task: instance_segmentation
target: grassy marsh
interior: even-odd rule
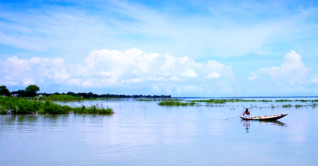
[[[265,104],[259,105],[255,105],[251,104],[251,108],[255,107],[258,108],[271,108],[271,109],[283,107],[281,108],[288,108],[295,107],[293,108],[308,107],[312,107],[314,108],[318,106],[317,102],[318,100],[288,100],[284,99],[274,100],[267,100],[263,99],[261,100],[257,100],[251,99],[253,100],[241,99],[222,99],[192,100],[172,99],[166,99],[159,102],[159,105],[164,106],[200,106],[205,105],[203,106],[219,107],[223,107],[228,106],[232,107],[230,103],[249,102],[251,103],[256,102],[261,103],[259,102],[266,103],[270,103],[270,105],[263,105]],[[274,105],[274,103],[281,103],[284,102],[297,102],[293,105],[289,104],[280,104]],[[298,103],[303,103],[306,102],[306,104],[300,104]],[[199,104],[201,103],[206,103],[204,104]]]
[[[109,115],[114,113],[114,111],[110,108],[103,108],[95,106],[85,107],[84,105],[81,107],[71,107],[67,105],[60,105],[48,100],[44,101],[44,102],[34,99],[19,98],[13,97],[0,97],[0,114],[12,114],[16,115],[21,114],[67,114],[71,113],[78,114],[102,114]]]
[[[182,102],[181,100],[177,99],[166,99],[164,100],[163,100],[160,102],[159,103],[160,106],[194,106],[195,104],[195,102]]]

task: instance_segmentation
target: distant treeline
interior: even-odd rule
[[[83,92],[79,93],[70,92],[66,93],[61,93],[55,92],[57,93],[38,93],[38,95],[46,96],[47,97],[51,95],[68,95],[76,97],[80,97],[86,99],[106,98],[171,98],[171,95],[132,95],[114,94],[100,94],[102,95],[92,93],[92,92],[87,93]],[[16,96],[21,97],[31,97],[29,93],[27,91],[23,90],[19,90],[17,91],[12,91],[11,93]]]

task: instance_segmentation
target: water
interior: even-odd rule
[[[158,106],[156,102],[120,101],[86,101],[82,103],[66,103],[70,105],[84,104],[89,105],[96,104],[113,108],[116,113],[112,116],[76,115],[61,115],[57,116],[47,115],[12,116],[10,115],[0,116],[0,165],[24,165],[28,166],[45,165],[158,165],[296,165],[318,165],[318,152],[316,148],[318,141],[317,126],[318,108],[309,107],[295,108],[283,108],[278,106],[285,103],[231,103],[223,106],[166,107]],[[237,117],[243,112],[245,107],[250,107],[251,115],[277,114],[283,112],[290,114],[276,122],[260,122],[256,121],[250,122],[242,121]]]

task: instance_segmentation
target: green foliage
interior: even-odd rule
[[[275,102],[293,102],[293,100],[279,99],[280,100],[275,100]]]
[[[25,90],[27,94],[25,94],[29,97],[33,97],[37,95],[37,92],[41,89],[36,85],[29,85],[28,88],[27,86]]]
[[[10,97],[2,97],[0,98],[1,112],[3,114],[9,114],[7,113],[14,114],[34,114],[39,107],[39,104],[35,102],[30,102],[25,99],[14,98]]]
[[[140,99],[136,100],[138,101],[161,101],[163,99],[150,98],[142,98]]]
[[[189,102],[191,103],[185,102],[180,102],[180,100],[176,99],[167,99],[165,100],[164,100],[160,102],[159,101],[159,105],[164,106],[190,106],[188,105],[192,106],[196,103],[192,102]]]
[[[223,99],[209,99],[207,100],[192,100],[192,102],[205,102],[211,104],[209,103],[219,104],[223,104],[227,102],[229,100]]]
[[[0,116],[2,114],[3,115],[8,114],[8,110],[3,107],[0,107]]]
[[[212,104],[210,103],[217,104],[224,104],[228,102],[272,102],[272,100],[253,100],[237,99],[210,99],[206,100],[192,100],[195,102],[206,102],[208,104]]]
[[[85,107],[83,104],[82,107],[77,107],[73,109],[73,113],[76,114],[97,114],[110,115],[114,113],[114,111],[110,108],[109,107],[105,108],[98,108],[98,107],[94,105],[89,107]]]
[[[282,105],[283,108],[289,108],[293,106],[290,104],[286,104],[288,105]]]
[[[45,114],[67,114],[71,109],[71,107],[67,106],[61,106],[57,104],[50,101],[45,101],[42,105],[42,110],[38,113]]]
[[[299,108],[304,106],[303,105],[297,104],[296,103],[295,108]]]
[[[114,113],[114,111],[110,108],[98,108],[97,106],[93,106],[86,108],[85,106],[79,107],[72,107],[65,105],[62,106],[55,103],[51,101],[46,100],[48,101],[43,102],[35,100],[28,100],[24,98],[10,97],[0,97],[0,114],[37,114],[35,113],[42,114],[61,114],[76,113],[83,114],[102,114],[106,115],[107,114],[109,115]]]
[[[81,97],[77,97],[69,95],[65,95],[61,94],[62,95],[53,94],[49,96],[45,99],[47,100],[54,101],[61,101],[65,102],[72,101],[79,101],[83,99]]]
[[[307,100],[301,99],[303,100],[295,100],[301,102],[307,102],[311,100]]]
[[[8,90],[6,86],[2,85],[1,87],[0,85],[0,96],[4,95],[9,97],[10,95],[11,97],[11,94],[9,90]]]

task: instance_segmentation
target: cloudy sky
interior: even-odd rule
[[[66,0],[42,0],[24,1],[0,0],[0,85],[6,85],[11,91],[21,89],[31,84],[36,84],[41,88],[41,92],[84,92],[126,94],[170,94],[174,96],[204,96],[208,97],[231,96],[318,96],[318,3],[314,1],[270,1],[211,1],[189,0],[176,1],[170,0],[153,1],[139,0],[135,1],[97,0],[84,0],[80,1]]]

